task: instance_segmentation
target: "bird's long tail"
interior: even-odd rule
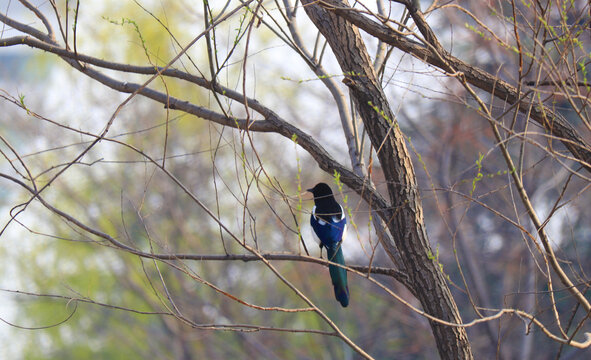
[[[347,283],[347,271],[343,268],[333,265],[329,265],[329,270],[332,281],[334,287],[334,291],[336,299],[340,302],[343,307],[347,307],[349,303],[349,291]],[[340,244],[333,248],[328,247],[327,250],[328,260],[332,262],[340,264],[344,266],[345,264],[343,253]]]

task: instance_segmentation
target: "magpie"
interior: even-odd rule
[[[322,247],[326,248],[329,261],[345,266],[343,253],[341,247],[342,241],[346,233],[346,217],[343,209],[334,198],[331,188],[325,183],[319,183],[312,188],[306,191],[313,193],[315,206],[313,207],[310,222],[315,234],[318,239],[322,257]],[[347,307],[349,303],[349,291],[347,283],[347,272],[344,268],[333,265],[329,265],[329,271],[334,289],[335,297],[343,307]]]

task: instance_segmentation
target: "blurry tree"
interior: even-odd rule
[[[588,1],[424,2],[405,0],[348,3],[340,0],[189,2],[103,2],[18,0],[1,8],[0,47],[26,47],[51,54],[26,65],[39,82],[25,90],[0,90],[4,109],[0,124],[3,189],[2,255],[12,260],[2,276],[16,278],[4,292],[16,299],[19,315],[10,324],[33,331],[22,349],[27,358],[144,357],[169,358],[431,358],[460,359],[481,358],[565,358],[581,355],[591,345],[588,300],[591,226],[585,217],[591,165],[589,99],[590,25]],[[333,300],[325,260],[318,258],[307,227],[311,198],[302,191],[320,181],[331,181],[349,215],[353,230],[344,245],[350,278],[351,306],[344,310]]]

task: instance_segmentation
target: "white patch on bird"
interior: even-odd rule
[[[316,207],[315,205],[312,210],[312,216],[318,221],[319,225],[323,226],[327,225],[327,222],[322,219],[317,217],[315,213]],[[336,216],[332,217],[333,222],[336,223],[343,220],[346,216],[343,208],[339,203],[339,205],[341,209],[341,215],[340,219]],[[319,243],[317,244],[322,244],[321,240],[320,239],[312,227],[312,231],[313,238]],[[346,237],[348,224],[345,224],[343,231],[342,236],[340,240],[341,242]]]
[[[312,214],[316,219],[321,226],[323,226],[327,224],[322,218],[320,218],[316,217],[315,213],[316,207],[315,205],[312,210]]]
[[[341,211],[341,218],[339,219],[336,215],[332,216],[332,219],[334,223],[341,221],[345,218],[345,214],[344,210],[340,204],[339,204]]]

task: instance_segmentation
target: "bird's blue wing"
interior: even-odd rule
[[[310,222],[314,232],[321,242],[322,245],[326,247],[334,248],[342,241],[346,228],[347,222],[344,213],[341,219],[336,219],[332,218],[330,222],[327,222],[322,219],[315,216],[314,209],[312,213]]]

